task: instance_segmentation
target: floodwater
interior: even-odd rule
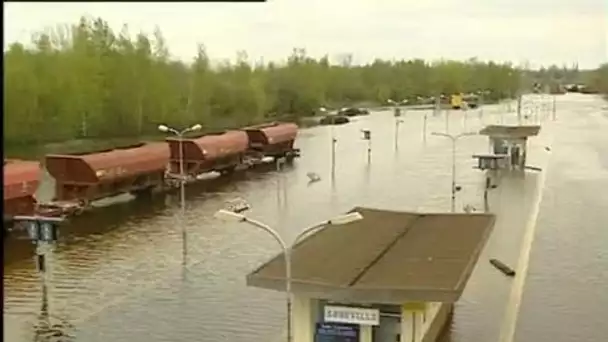
[[[608,108],[608,103],[589,96],[577,96],[575,101],[564,103],[558,126],[539,214],[535,240],[531,253],[529,271],[524,289],[521,310],[515,335],[515,342],[542,341],[568,342],[572,341],[601,342],[608,340],[608,326],[605,321],[608,316],[608,191]]]
[[[449,139],[429,135],[432,131],[456,133],[477,130],[487,123],[516,123],[516,115],[501,104],[467,112],[450,112],[450,121],[446,124],[445,115],[434,117],[430,111],[408,111],[401,119],[397,148],[395,141],[395,119],[389,111],[358,118],[346,126],[317,127],[301,131],[297,144],[303,156],[284,171],[256,171],[187,188],[187,215],[182,221],[176,194],[150,200],[115,203],[75,218],[63,228],[62,238],[51,254],[48,280],[49,322],[73,337],[72,341],[184,341],[277,342],[284,325],[284,297],[281,293],[245,287],[245,275],[280,250],[270,236],[245,225],[218,222],[211,216],[233,198],[245,198],[254,208],[247,214],[274,227],[289,241],[299,230],[358,206],[403,210],[448,211],[450,207],[451,147]],[[601,201],[591,205],[587,196],[585,206],[558,206],[553,194],[554,204],[543,202],[518,327],[517,341],[552,340],[542,338],[550,328],[576,326],[588,330],[575,336],[591,336],[602,327],[582,324],[588,314],[606,318],[597,290],[607,288],[606,263],[599,266],[600,244],[608,240],[601,226]],[[538,172],[529,172],[524,176],[503,176],[490,195],[490,209],[498,213],[497,225],[457,307],[445,341],[490,341],[498,339],[513,280],[493,269],[486,259],[495,257],[515,266],[529,216],[537,199]],[[551,121],[550,99],[529,99],[531,105],[529,120],[543,121],[542,135],[529,141],[528,163],[548,170],[547,184],[563,191],[582,191],[580,184],[572,190],[558,178],[566,167],[579,172],[566,175],[574,180],[588,180],[602,171],[587,175],[567,163],[590,163],[606,172],[608,161],[601,165],[591,152],[575,152],[573,160],[571,150],[555,152],[564,130],[579,130],[577,144],[592,138],[584,132],[598,130],[597,125],[608,119],[597,115],[603,103],[595,98],[566,95],[558,97],[558,121]],[[4,338],[16,342],[34,340],[34,326],[41,323],[41,283],[32,257],[33,249],[29,242],[12,238],[5,241],[4,296]],[[472,136],[457,141],[457,183],[463,187],[457,198],[457,210],[468,204],[482,210],[484,175],[473,167],[472,154],[487,152],[488,144],[484,137]],[[571,211],[574,217],[586,217],[590,223],[583,228],[575,223],[560,222],[563,228],[552,227],[546,221]],[[581,312],[568,317],[569,306],[559,315],[568,296],[581,305]],[[331,176],[331,134],[337,138],[335,176]],[[372,130],[371,160],[368,164],[367,141],[361,139],[363,128]],[[182,226],[187,230],[187,267],[182,266]],[[308,184],[307,172],[316,172],[322,180]],[[577,268],[557,268],[555,263],[564,263]],[[423,133],[425,113],[427,117],[426,142]],[[553,161],[554,156],[560,156],[561,165]],[[48,197],[48,183],[41,191]],[[596,132],[594,143],[602,143]],[[572,196],[560,200],[576,201]]]

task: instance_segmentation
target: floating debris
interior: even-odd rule
[[[321,180],[320,176],[317,174],[313,172],[308,172],[307,175],[309,179],[309,183],[313,183]]]
[[[499,260],[495,259],[490,259],[490,263],[504,274],[507,276],[512,277],[516,275],[516,272],[511,268]]]
[[[464,206],[463,210],[467,213],[475,212],[476,210],[476,208],[469,204],[465,205],[467,206]]]
[[[538,172],[542,171],[542,168],[533,166],[525,166],[525,170],[526,169],[534,171],[538,171]]]
[[[229,201],[228,200],[227,206],[228,210],[229,210],[236,213],[241,213],[246,211],[250,209],[251,207],[248,202],[244,199],[240,198],[236,198]]]

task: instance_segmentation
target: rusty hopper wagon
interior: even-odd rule
[[[40,183],[41,175],[40,163],[34,161],[14,160],[4,160],[3,173],[4,216],[23,215],[33,215],[36,208],[37,202],[34,196]]]
[[[136,194],[164,186],[164,177],[170,154],[166,143],[141,143],[134,145],[120,147],[109,150],[91,152],[84,154],[46,155],[46,166],[48,171],[55,180],[55,201],[78,202],[84,206],[96,200],[125,193],[132,193]]]
[[[230,173],[243,163],[247,151],[249,140],[246,131],[232,130],[214,133],[209,133],[193,138],[185,138],[180,142],[180,138],[166,138],[170,148],[170,169],[171,173],[178,174],[180,165],[180,144],[182,145],[184,168],[184,173],[189,176],[197,176],[204,173],[215,171],[222,173]]]
[[[298,126],[293,123],[272,123],[248,127],[244,129],[248,135],[249,141],[249,153],[257,157],[269,157],[278,158],[285,157],[290,160],[299,155],[299,151],[293,147],[298,131]]]

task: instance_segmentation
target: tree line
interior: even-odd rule
[[[587,83],[588,83],[593,90],[601,92],[603,95],[604,93],[608,99],[608,63],[605,63],[598,68],[595,72],[591,74]]]
[[[157,125],[161,123],[179,127],[200,123],[208,130],[251,124],[286,116],[293,119],[314,114],[320,106],[339,107],[362,102],[385,104],[389,98],[414,101],[418,98],[460,92],[488,91],[487,102],[513,96],[522,85],[521,71],[513,65],[479,61],[472,59],[465,62],[444,60],[430,62],[418,59],[395,61],[378,60],[366,65],[353,65],[351,56],[347,55],[338,62],[331,62],[327,56],[317,59],[307,56],[305,49],[295,49],[285,62],[249,63],[245,51],[238,52],[235,61],[223,61],[215,66],[201,44],[192,62],[188,63],[172,58],[160,30],[147,34],[131,35],[126,24],[120,32],[114,32],[104,20],[82,17],[78,23],[33,35],[32,44],[13,43],[4,54],[4,134],[5,144],[34,144],[89,138],[137,137],[155,134]]]

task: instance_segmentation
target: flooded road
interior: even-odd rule
[[[608,105],[588,96],[578,96],[571,102],[564,104],[558,125],[538,220],[537,228],[515,334],[515,342],[542,341],[568,342],[573,341],[598,342],[607,341],[608,327],[605,321],[608,316],[608,191]]]
[[[178,196],[115,204],[75,218],[65,227],[62,240],[53,250],[50,268],[49,307],[52,324],[62,324],[79,341],[187,341],[274,342],[280,334],[284,320],[283,294],[245,287],[245,275],[279,250],[272,238],[248,226],[218,222],[212,218],[214,212],[236,197],[245,198],[253,207],[248,214],[274,227],[287,239],[292,238],[303,228],[348,210],[357,205],[399,210],[448,211],[450,207],[451,143],[447,139],[430,135],[431,131],[457,133],[477,130],[487,123],[516,123],[515,113],[504,114],[506,106],[498,105],[467,112],[450,112],[450,121],[446,124],[445,115],[434,117],[430,111],[408,111],[402,119],[397,150],[395,146],[395,121],[390,111],[357,118],[350,125],[302,130],[297,142],[303,155],[293,166],[282,171],[254,172],[188,188],[187,199],[188,261],[186,269],[182,267],[181,235]],[[536,198],[538,173],[530,172],[523,176],[504,177],[490,196],[490,205],[499,215],[495,229],[456,310],[446,341],[492,341],[498,338],[512,282],[490,266],[487,259],[495,256],[509,264],[516,265],[527,221]],[[4,301],[5,339],[14,342],[31,341],[41,305],[40,283],[32,257],[33,249],[28,242],[11,239],[5,242]],[[558,99],[559,117],[555,123],[550,120],[550,108],[546,105],[530,111],[530,120],[544,120],[540,137],[531,139],[528,155],[529,164],[543,168],[553,168],[553,156],[543,147],[551,146],[558,132],[568,129],[587,131],[589,122],[575,115],[580,102],[579,98],[566,95]],[[530,270],[553,282],[550,291],[536,284],[532,274],[524,294],[520,325],[542,323],[546,318],[533,310],[542,310],[542,304],[528,302],[549,292],[560,295],[575,290],[552,280],[557,276],[552,258],[589,257],[583,252],[565,254],[549,240],[539,256],[533,248]],[[460,139],[457,146],[457,182],[463,188],[457,197],[457,211],[467,204],[483,209],[484,174],[472,168],[471,154],[488,151],[487,138],[474,136]],[[579,265],[577,280],[597,276],[596,264],[585,264],[585,260],[571,259],[567,263]],[[335,178],[331,177],[331,132],[338,139]],[[372,159],[367,163],[367,142],[362,139],[361,129],[372,130]],[[553,228],[542,228],[542,219],[552,211],[543,202],[538,233],[551,237]],[[601,242],[599,228],[588,226],[588,243],[593,246]],[[586,104],[584,113],[597,112],[602,103],[598,100]],[[308,185],[307,172],[319,173],[321,181]],[[539,334],[532,329],[525,332],[531,335],[517,341],[529,341]],[[423,138],[423,117],[428,114],[426,143]],[[546,183],[557,182],[552,170]],[[576,161],[592,157],[579,152]],[[584,122],[569,127],[570,119]],[[544,240],[537,236],[535,247]]]

